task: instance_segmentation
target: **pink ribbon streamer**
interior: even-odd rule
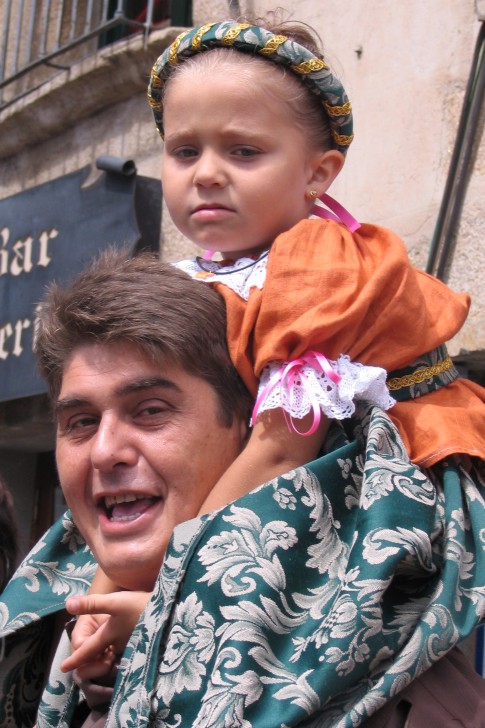
[[[318,199],[330,209],[326,209],[317,204],[314,205],[312,209],[312,214],[324,219],[331,219],[344,224],[352,233],[360,227],[360,224],[344,207],[328,194],[324,194]]]
[[[311,436],[317,429],[321,420],[321,414],[320,405],[314,393],[309,384],[309,380],[302,368],[307,365],[320,370],[337,385],[341,381],[341,377],[333,368],[324,355],[315,351],[309,351],[300,357],[282,366],[271,378],[260,393],[255,402],[251,418],[255,422],[261,406],[270,394],[278,385],[289,393],[291,407],[293,403],[295,394],[295,382],[301,383],[309,400],[313,414],[313,421],[310,427],[306,432],[302,432],[296,428],[292,417],[287,414],[286,410],[282,407],[289,429],[303,436]]]

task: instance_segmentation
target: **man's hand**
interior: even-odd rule
[[[80,615],[71,637],[73,652],[61,665],[61,669],[65,672],[76,669],[82,679],[97,679],[109,673],[117,654],[122,654],[139,617],[152,593],[142,592],[123,592],[101,595],[93,594],[81,597],[72,597],[66,600],[66,610],[73,615]]]

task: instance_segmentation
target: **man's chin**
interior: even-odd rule
[[[103,571],[120,589],[132,591],[152,591],[161,566],[162,558],[158,564],[147,564],[146,559],[140,558],[141,559],[125,560],[122,559],[115,564],[109,561],[98,562]]]

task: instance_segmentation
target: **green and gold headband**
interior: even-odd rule
[[[330,126],[334,148],[345,154],[353,138],[351,104],[340,81],[332,74],[327,64],[303,46],[283,35],[276,35],[261,27],[229,20],[204,25],[183,33],[166,49],[153,66],[148,92],[148,98],[160,133],[163,139],[163,91],[164,85],[175,66],[200,52],[217,48],[233,48],[241,52],[257,55],[282,65],[291,70],[320,100]]]

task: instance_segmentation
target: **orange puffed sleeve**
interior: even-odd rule
[[[467,295],[454,293],[440,281],[412,267],[409,262],[404,244],[391,231],[365,224],[355,233],[333,221],[305,220],[277,238],[269,254],[264,290],[252,289],[247,303],[225,286],[218,284],[217,289],[226,298],[228,313],[228,341],[233,361],[252,390],[264,366],[270,361],[289,361],[314,348],[332,360],[345,353],[355,362],[383,367],[389,371],[408,364],[418,356],[449,340],[463,324],[468,312],[469,300]]]
[[[382,367],[388,371],[404,367],[419,356],[446,342],[461,328],[469,310],[469,296],[453,292],[440,281],[411,266],[405,246],[395,234],[383,228],[365,223],[353,234],[343,225],[327,220],[304,220],[275,240],[268,257],[266,279],[263,290],[252,288],[247,302],[223,284],[215,284],[226,300],[228,315],[228,341],[232,360],[252,393],[256,393],[260,374],[265,365],[272,361],[290,361],[310,350],[317,350],[334,361],[342,354],[347,354],[353,362]],[[446,449],[443,439],[429,434],[430,423],[439,413],[438,409],[426,418],[427,433],[414,423],[411,429],[408,411],[418,413],[415,401],[405,404],[405,440],[415,462],[436,460],[433,454]],[[483,436],[481,451],[485,449],[485,405],[477,400],[477,418],[481,416],[482,426],[475,440]],[[464,434],[451,433],[454,452],[463,451]],[[439,400],[439,391],[421,398],[429,404]],[[398,403],[389,413],[400,427]],[[426,434],[427,444],[418,444]],[[461,388],[454,385],[455,394]]]

